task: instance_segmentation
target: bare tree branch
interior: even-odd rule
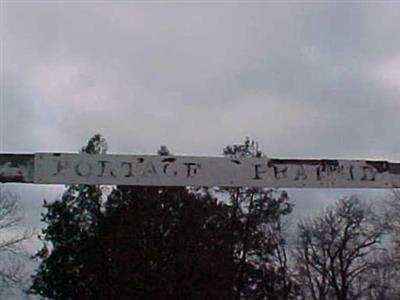
[[[3,189],[0,186],[0,256],[1,260],[0,269],[0,281],[2,284],[2,288],[0,288],[0,295],[4,289],[12,290],[16,288],[22,291],[25,287],[28,276],[25,272],[25,268],[23,259],[29,259],[29,256],[24,246],[24,242],[28,241],[33,236],[33,232],[24,228],[21,224],[22,217],[19,211],[18,204],[19,197],[15,194]]]
[[[375,214],[371,209],[354,197],[337,201],[335,206],[329,208],[322,214],[316,218],[303,221],[298,225],[299,239],[295,254],[298,273],[305,278],[303,282],[309,296],[314,299],[326,299],[329,294],[329,299],[334,298],[340,300],[357,299],[349,296],[359,293],[355,281],[368,272],[377,267],[376,262],[370,259],[378,252],[382,237],[385,233],[385,226],[372,220],[376,220]]]

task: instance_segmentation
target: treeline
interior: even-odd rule
[[[28,292],[49,299],[218,299],[319,299],[400,299],[400,197],[393,201],[393,206],[384,216],[354,197],[340,200],[318,216],[300,221],[294,238],[288,241],[285,224],[294,208],[286,193],[269,189],[239,188],[182,188],[117,186],[112,187],[73,185],[67,187],[61,198],[45,205],[43,220],[47,225],[42,232],[43,247],[36,256],[40,263]],[[251,157],[263,155],[255,142],[247,140],[241,145],[227,146],[223,151],[224,155],[232,157]],[[81,151],[91,154],[104,153],[108,148],[103,138],[96,134]],[[159,150],[158,155],[170,155],[164,146]]]

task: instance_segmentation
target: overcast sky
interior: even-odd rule
[[[171,1],[136,2],[132,1],[9,1],[1,0],[1,63],[0,152],[76,151],[96,132],[105,135],[112,153],[154,153],[161,144],[166,144],[174,154],[219,155],[225,145],[241,142],[246,135],[258,140],[263,151],[270,157],[387,159],[400,162],[400,5],[398,1],[308,2]],[[388,191],[310,190],[290,190],[298,214],[313,212],[317,208],[342,195],[358,193],[367,198],[388,196]],[[29,223],[38,225],[41,198],[51,199],[62,193],[62,187],[12,185],[11,188],[20,191]]]

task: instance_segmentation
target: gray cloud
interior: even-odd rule
[[[93,133],[99,132],[105,135],[113,152],[132,153],[154,153],[160,144],[167,144],[176,154],[218,155],[224,145],[241,141],[245,134],[257,138],[267,155],[279,157],[316,157],[367,158],[400,160],[399,114],[400,110],[400,37],[398,33],[400,14],[399,3],[365,3],[317,2],[301,4],[260,2],[183,3],[141,2],[91,2],[6,1],[3,5],[2,60],[3,119],[0,123],[4,136],[2,151],[77,151]],[[291,191],[301,214],[351,191],[306,191]],[[364,192],[362,197],[385,197],[388,192]],[[39,211],[36,196],[26,206]]]

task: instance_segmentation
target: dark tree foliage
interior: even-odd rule
[[[227,207],[208,195],[201,196],[189,193],[185,188],[120,187],[111,194],[107,203],[107,214],[99,228],[99,243],[107,259],[107,276],[96,285],[107,290],[101,293],[108,295],[110,299],[231,299],[231,290],[233,278],[233,263],[230,255]]]

